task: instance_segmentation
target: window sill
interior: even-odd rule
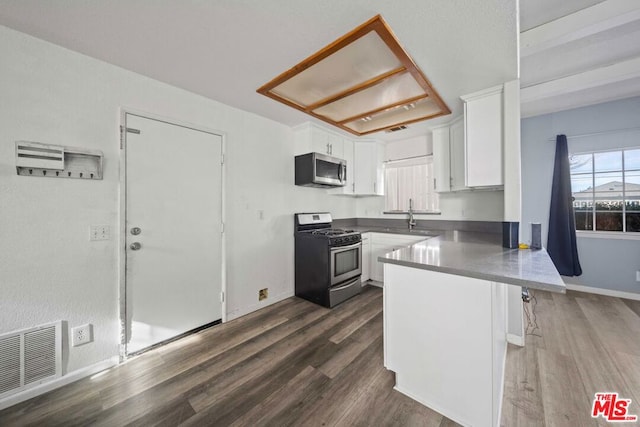
[[[632,232],[616,232],[598,231],[594,231],[576,230],[577,237],[584,238],[596,238],[618,240],[640,240],[640,233]]]
[[[415,215],[441,215],[441,211],[413,211],[414,216]],[[383,214],[392,214],[403,215],[407,215],[410,213],[406,211],[384,211]]]

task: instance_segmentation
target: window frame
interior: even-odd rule
[[[592,215],[592,230],[581,230],[575,229],[576,233],[579,237],[598,238],[632,240],[640,240],[640,231],[627,231],[626,205],[627,201],[626,194],[626,184],[625,151],[639,150],[640,146],[630,146],[632,147],[611,148],[599,150],[591,150],[570,152],[569,157],[580,155],[592,155],[592,164],[590,173],[592,185],[591,184],[593,198],[591,211]],[[618,231],[608,230],[596,230],[597,205],[595,195],[595,181],[597,172],[595,170],[595,155],[600,153],[620,153],[621,157],[621,167],[620,172],[622,179],[622,230]],[[574,220],[575,218],[575,200],[573,200],[572,206],[574,210]],[[570,180],[575,175],[570,172]],[[575,197],[574,192],[572,187],[572,197]]]
[[[427,215],[441,215],[439,194],[433,187],[433,182],[435,178],[433,171],[433,162],[434,164],[433,154],[429,154],[427,155],[417,156],[406,158],[389,160],[384,163],[383,168],[384,166],[385,183],[388,183],[386,174],[389,164],[413,161],[417,161],[424,158],[425,164],[431,164],[431,176],[427,173],[428,182],[426,187],[428,191],[427,190],[426,196],[433,195],[437,201],[437,210],[412,210],[412,214]],[[384,198],[384,207],[383,214],[391,214],[389,215],[398,214],[408,214],[409,210],[387,210],[387,197],[389,196],[387,191],[385,191]],[[399,168],[403,166],[395,166]],[[395,194],[399,194],[398,190]]]

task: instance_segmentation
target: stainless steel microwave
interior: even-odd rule
[[[338,187],[346,185],[347,175],[347,165],[345,160],[314,152],[301,155],[295,157],[295,185],[317,187]]]

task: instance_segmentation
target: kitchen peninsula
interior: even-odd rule
[[[507,286],[516,286],[565,293],[565,285],[545,250],[529,250],[507,249],[497,244],[466,241],[454,231],[389,253],[379,259],[384,265],[384,353],[385,367],[396,374],[396,389],[401,392],[463,425],[474,426],[498,426],[500,419],[507,341]]]

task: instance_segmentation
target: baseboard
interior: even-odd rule
[[[78,369],[52,381],[44,383],[16,394],[12,395],[0,400],[0,410],[4,409],[32,398],[92,375],[117,365],[119,361],[119,356],[115,356],[111,358],[84,368]]]
[[[525,342],[524,337],[513,334],[508,333],[506,339],[508,343],[523,347],[525,346]]]
[[[286,291],[270,297],[264,301],[245,307],[237,309],[233,311],[227,313],[226,321],[230,321],[243,316],[250,313],[266,307],[288,298],[294,296],[294,291]]]
[[[412,399],[417,402],[430,409],[438,413],[463,426],[471,426],[471,424],[462,420],[463,419],[456,414],[450,414],[452,413],[444,414],[448,411],[443,411],[439,406],[423,400],[412,394],[412,393],[405,390],[397,385],[392,388],[397,391]]]
[[[613,290],[606,289],[574,284],[565,283],[567,289],[581,292],[590,293],[601,295],[621,298],[626,299],[636,300],[640,300],[640,293],[636,293]]]

